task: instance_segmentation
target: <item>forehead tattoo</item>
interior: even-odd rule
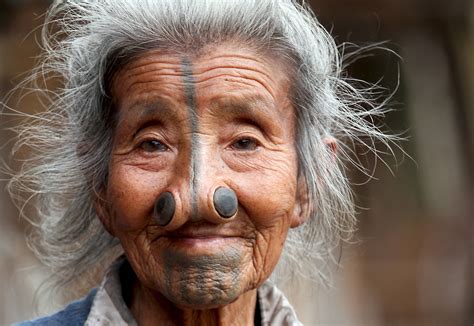
[[[198,212],[198,208],[197,193],[200,174],[197,162],[200,154],[199,130],[196,103],[196,94],[195,81],[193,75],[193,67],[188,57],[182,57],[181,64],[183,76],[184,90],[188,108],[188,113],[191,130],[191,137],[190,160],[189,168],[190,182],[190,192],[192,207],[191,218],[193,219],[197,218]]]

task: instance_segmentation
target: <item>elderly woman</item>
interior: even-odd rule
[[[298,325],[296,314],[280,291],[268,280],[285,248],[280,266],[314,275],[322,273],[318,263],[329,260],[331,249],[352,232],[354,214],[350,189],[341,164],[347,156],[345,142],[364,136],[386,139],[366,118],[379,110],[341,77],[341,63],[334,41],[305,7],[292,0],[73,0],[57,2],[51,6],[44,30],[44,59],[34,76],[53,80],[61,86],[46,93],[50,100],[47,110],[22,129],[18,146],[29,146],[32,157],[11,181],[11,191],[32,194],[37,219],[31,243],[38,257],[52,269],[59,285],[69,286],[90,276],[90,272],[115,258],[99,287],[57,313],[25,325],[254,325]]]

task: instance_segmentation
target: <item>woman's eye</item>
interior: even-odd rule
[[[157,140],[146,140],[148,141],[144,141],[140,144],[140,148],[146,152],[152,152],[161,151],[159,152],[167,151],[168,149],[168,147],[164,144],[161,142]]]
[[[257,141],[247,138],[242,138],[233,143],[231,146],[234,149],[244,151],[251,151],[256,149],[257,147]]]

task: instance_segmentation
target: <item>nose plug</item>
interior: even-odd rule
[[[215,190],[213,197],[213,204],[215,209],[221,218],[226,219],[230,219],[237,213],[238,205],[237,197],[234,191],[228,188],[220,187]],[[163,227],[169,224],[173,218],[174,214],[175,214],[176,204],[173,194],[170,192],[165,192],[160,195],[155,204],[154,209],[153,216],[158,225]]]
[[[169,192],[165,192],[160,195],[155,204],[154,208],[154,212],[153,216],[158,225],[163,227],[169,224],[174,216],[176,203],[173,195]]]
[[[234,191],[228,188],[220,187],[215,190],[213,198],[213,203],[215,209],[222,218],[227,219],[231,218],[237,213],[238,203],[237,197]]]

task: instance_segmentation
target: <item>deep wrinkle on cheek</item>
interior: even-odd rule
[[[195,81],[193,75],[192,63],[190,61],[188,57],[183,57],[181,61],[185,94],[186,102],[187,100],[188,114],[190,123],[191,131],[190,162],[189,166],[190,182],[190,192],[192,208],[192,218],[196,219],[198,212],[198,204],[197,195],[199,179],[200,175],[197,162],[200,151],[199,130],[196,102],[196,92]]]

